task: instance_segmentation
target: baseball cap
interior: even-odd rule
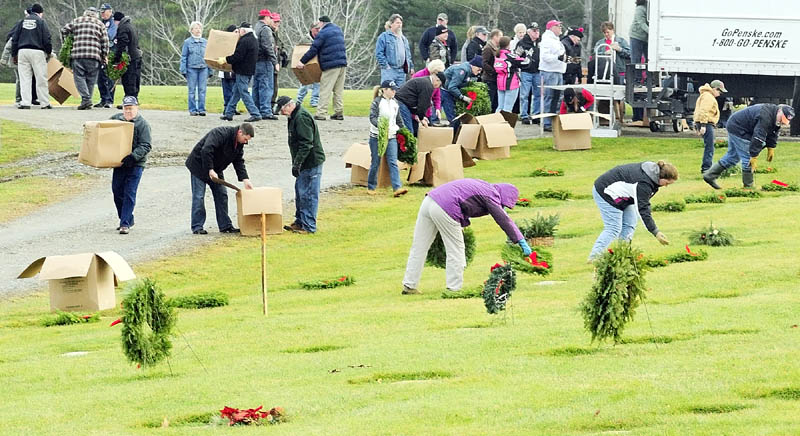
[[[259,17],[271,17],[272,13],[267,9],[263,9],[259,11]]]
[[[381,88],[388,89],[396,90],[399,88],[394,80],[385,80],[380,84]]]
[[[273,108],[273,113],[279,113],[284,106],[292,100],[290,97],[286,96],[280,96],[276,101],[276,102]]]
[[[437,16],[437,20],[448,20],[448,17],[446,13],[439,13]]]
[[[139,104],[137,98],[134,96],[125,96],[122,103],[123,107],[126,106],[138,106]]]
[[[723,82],[720,80],[714,80],[709,84],[712,88],[720,90],[722,92],[728,92],[725,87]]]
[[[476,34],[480,33],[483,34],[489,34],[489,30],[486,27],[482,26],[478,26],[475,31]]]
[[[100,7],[99,9],[102,11],[109,10],[113,9],[111,5],[108,3],[103,3]]]
[[[448,33],[448,29],[446,26],[442,25],[437,25],[436,27],[435,34],[438,35]]]
[[[539,29],[539,24],[536,22],[530,22],[532,23],[528,25],[528,29]]]
[[[783,113],[786,118],[790,120],[794,118],[795,112],[793,107],[785,104],[781,104],[780,106],[779,104],[779,108]]]
[[[561,26],[562,24],[560,21],[556,20],[549,20],[546,25],[546,29],[548,30],[555,26]]]
[[[273,12],[271,15],[272,20],[275,22],[280,22],[281,20],[281,16],[279,13]]]

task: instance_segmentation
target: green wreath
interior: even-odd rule
[[[446,266],[446,260],[447,256],[444,244],[440,234],[438,232],[427,253],[426,264],[435,267],[444,269]],[[474,257],[476,250],[476,245],[474,233],[471,228],[464,228],[463,233],[465,248],[465,254],[467,266],[471,263]]]
[[[475,116],[485,115],[491,113],[491,105],[487,83],[479,82],[470,82],[469,84],[461,88],[462,95],[470,97],[470,93],[474,93],[475,97],[476,97],[469,109],[467,109],[468,104],[460,100],[455,101],[456,114],[468,113]]]
[[[152,366],[169,356],[172,346],[170,335],[175,322],[174,310],[168,303],[164,294],[158,287],[154,280],[146,278],[133,285],[123,301],[123,311],[122,345],[124,353],[129,360],[142,366]],[[145,332],[145,323],[149,328],[149,332]]]
[[[506,264],[502,265],[496,264],[491,270],[490,276],[484,284],[483,293],[484,302],[486,309],[489,314],[495,314],[505,310],[507,302],[516,287],[516,275],[511,264]]]
[[[64,67],[70,68],[71,55],[74,39],[73,35],[69,34],[64,40],[59,52],[58,59]]]
[[[130,55],[126,52],[122,52],[121,58],[119,62],[115,64],[113,61],[113,56],[109,58],[106,68],[106,73],[108,78],[113,81],[119,80],[127,71],[128,67],[130,64]]]
[[[417,139],[407,127],[404,127],[399,129],[396,136],[398,144],[398,160],[405,163],[412,165],[416,164],[418,156],[417,147]]]
[[[389,118],[381,116],[378,121],[378,137],[377,135],[378,155],[383,156],[387,150],[388,144]]]

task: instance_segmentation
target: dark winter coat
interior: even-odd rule
[[[774,104],[756,104],[735,112],[729,119],[726,126],[729,135],[733,135],[741,138],[750,141],[750,157],[757,157],[764,148],[775,148],[777,144],[778,134],[780,126],[776,125],[777,119],[778,106]]]
[[[617,209],[622,210],[634,204],[637,208],[638,212],[647,229],[655,236],[659,231],[652,217],[650,207],[650,199],[658,192],[660,171],[658,165],[654,162],[641,162],[622,165],[615,167],[603,174],[595,181],[594,188],[606,202]]]
[[[138,34],[132,25],[130,17],[127,16],[122,18],[118,24],[116,37],[114,41],[114,54],[113,63],[118,63],[121,59],[122,53],[126,51],[129,55],[132,62],[141,58],[142,55],[138,43]]]
[[[436,59],[440,60],[445,64],[445,68],[448,68],[451,64],[451,50],[443,43],[439,40],[435,38],[429,47],[429,61],[436,60]]]
[[[475,77],[472,73],[472,65],[468,63],[459,63],[461,64],[454,65],[445,70],[446,84],[446,90],[450,93],[454,100],[460,100],[464,94],[460,90],[471,81],[475,81]]]
[[[319,130],[312,116],[308,111],[298,104],[289,117],[288,124],[288,141],[292,162],[292,167],[301,170],[305,170],[317,167],[325,161],[325,155],[322,147]]]
[[[46,23],[43,19],[36,14],[32,13],[15,25],[15,32],[12,38],[12,56],[17,58],[19,49],[28,49],[41,50],[47,55],[51,53],[52,49],[51,35]]]
[[[432,26],[423,33],[418,45],[422,59],[429,59],[429,47],[436,35],[436,26]],[[458,43],[454,32],[448,29],[447,47],[450,49],[450,59],[457,59],[458,51]]]
[[[308,51],[304,54],[300,61],[304,64],[311,60],[314,56],[318,56],[318,60],[322,71],[347,66],[347,60],[345,42],[342,30],[340,27],[332,23],[327,23],[319,32]]]
[[[400,102],[407,106],[411,113],[416,115],[421,120],[425,118],[427,112],[431,105],[431,99],[434,88],[430,76],[424,77],[414,78],[404,83],[396,93],[395,98]]]
[[[538,68],[540,51],[539,46],[539,41],[533,41],[527,33],[519,42],[515,48],[515,54],[520,57],[526,58],[529,61],[525,64],[523,64],[521,71],[534,74],[539,72]]]
[[[144,167],[146,162],[148,153],[151,151],[151,130],[149,124],[140,114],[131,121],[126,120],[122,113],[119,113],[112,116],[111,119],[120,121],[131,122],[134,124],[134,128],[131,154],[134,158],[136,162],[136,166]]]
[[[236,45],[234,53],[226,58],[226,62],[231,65],[234,73],[238,75],[253,76],[255,72],[255,68],[258,57],[259,47],[257,40],[252,32],[248,32],[240,37]]]
[[[475,36],[469,43],[467,48],[466,55],[466,59],[463,59],[462,62],[468,62],[472,60],[476,56],[482,55],[483,49],[486,43],[486,42]]]
[[[244,144],[238,144],[236,139],[239,126],[224,126],[212,129],[197,143],[188,157],[185,164],[191,174],[200,179],[207,182],[211,181],[208,174],[211,169],[215,171],[220,179],[224,179],[223,172],[232,162],[239,181],[242,181],[249,178],[247,173],[243,156],[244,152]]]
[[[487,42],[482,51],[482,62],[483,62],[481,78],[483,82],[496,82],[497,76],[497,72],[495,71],[494,64],[495,58],[499,53],[496,47],[491,42]]]
[[[262,21],[258,21],[255,25],[254,32],[259,44],[258,61],[270,61],[274,66],[278,64],[277,54],[273,29]]]
[[[568,59],[565,73],[564,74],[564,84],[571,84],[580,83],[580,79],[582,76],[581,64],[573,62]],[[581,48],[580,44],[574,44],[568,35],[560,40],[565,48],[565,52],[568,57],[571,58],[577,59],[581,57]]]

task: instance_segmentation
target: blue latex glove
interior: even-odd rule
[[[531,255],[532,251],[526,240],[523,238],[524,239],[520,239],[517,243],[522,249],[525,256]]]

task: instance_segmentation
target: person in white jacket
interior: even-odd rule
[[[377,194],[376,190],[379,167],[382,157],[379,153],[378,144],[380,118],[388,118],[388,141],[385,154],[389,170],[394,197],[399,197],[406,194],[408,190],[402,187],[397,161],[398,151],[398,145],[396,137],[397,131],[405,126],[399,112],[399,106],[394,97],[398,87],[394,80],[384,80],[380,86],[374,88],[374,99],[371,105],[369,117],[370,121],[369,142],[371,153],[371,164],[368,174],[368,194],[373,195]]]
[[[563,75],[566,70],[566,57],[565,48],[559,39],[562,32],[562,23],[556,20],[550,20],[546,25],[546,30],[542,38],[540,45],[540,56],[539,69],[543,86],[563,85]],[[545,88],[545,92],[542,110],[551,113],[557,113],[558,98],[561,93],[557,90]],[[552,118],[543,119],[544,131],[552,131]]]

